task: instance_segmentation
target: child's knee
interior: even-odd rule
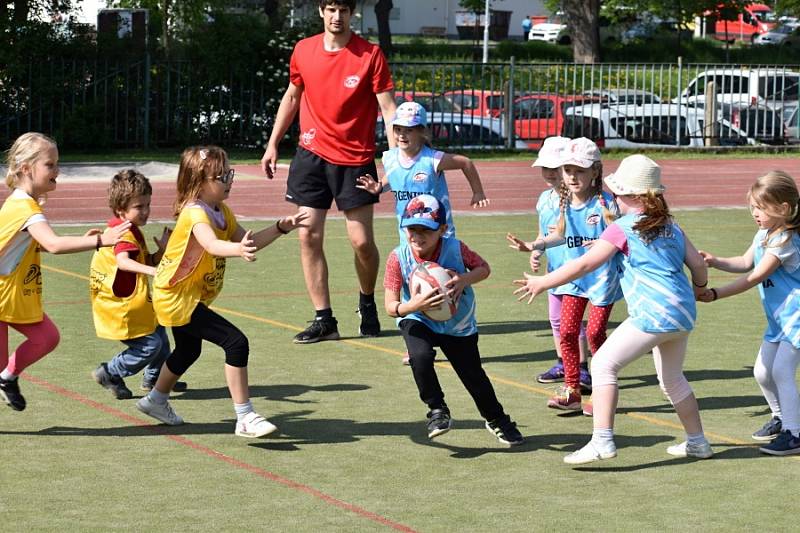
[[[244,334],[237,332],[237,334],[230,337],[226,342],[223,347],[225,351],[225,361],[228,365],[241,368],[247,366],[249,357],[249,342],[247,338]]]
[[[682,374],[677,378],[666,381],[668,380],[659,379],[660,388],[669,400],[672,405],[679,403],[683,400],[690,396],[693,392],[690,385],[684,376]]]
[[[416,367],[433,366],[435,359],[436,351],[432,349],[430,350],[421,351],[415,352],[409,352],[410,364],[412,367]]]

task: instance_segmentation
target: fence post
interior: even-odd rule
[[[704,137],[704,146],[719,146],[719,141],[716,124],[717,124],[717,116],[716,83],[712,80],[706,84],[704,111],[705,128],[703,133]]]
[[[515,146],[514,95],[515,56],[511,56],[510,61],[509,76],[505,98],[507,102],[506,109],[507,109],[506,120],[507,144],[507,148],[512,150]]]
[[[677,89],[678,93],[677,97],[676,124],[676,146],[681,146],[681,135],[682,131],[680,126],[681,122],[682,92],[682,56],[678,56],[677,61],[678,65],[677,82]]]
[[[144,78],[144,89],[145,93],[144,104],[144,115],[143,126],[144,132],[143,147],[148,150],[149,146],[150,106],[150,82],[151,70],[149,50],[146,49],[145,54],[145,61],[144,65],[145,69]]]

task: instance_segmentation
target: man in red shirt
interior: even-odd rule
[[[281,101],[261,164],[267,177],[271,180],[277,167],[278,145],[299,110],[301,131],[297,152],[290,166],[285,200],[299,205],[299,210],[308,213],[307,226],[298,230],[301,247],[301,260],[307,289],[316,311],[315,319],[307,329],[295,336],[294,343],[304,344],[339,338],[338,325],[331,308],[328,280],[328,269],[323,247],[325,220],[334,199],[345,216],[348,236],[355,255],[355,265],[360,287],[359,313],[361,317],[359,332],[361,336],[378,336],[380,330],[374,293],[379,265],[379,253],[374,241],[373,222],[373,205],[379,198],[356,187],[356,177],[367,174],[377,176],[375,164],[375,118],[376,98],[385,123],[390,125],[395,109],[393,84],[386,60],[380,49],[353,33],[350,28],[350,20],[355,8],[355,0],[319,0],[319,11],[324,23],[324,32],[298,42],[291,57],[289,86]]]

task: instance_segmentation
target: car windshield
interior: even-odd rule
[[[799,85],[800,87],[800,75],[792,74],[778,74],[767,77],[763,77],[759,79],[759,96],[765,99],[772,99],[784,101],[787,100],[798,100],[800,97]]]

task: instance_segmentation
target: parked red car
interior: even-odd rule
[[[561,134],[564,117],[564,111],[570,107],[603,101],[603,99],[596,96],[576,95],[561,95],[550,93],[535,93],[517,97],[514,102],[514,115],[515,135],[520,139],[525,140],[529,147],[538,149],[545,138]]]
[[[497,117],[501,114],[504,104],[505,94],[501,91],[496,91],[469,89],[464,90],[448,91],[443,93],[445,98],[454,106],[454,112],[474,116]]]

